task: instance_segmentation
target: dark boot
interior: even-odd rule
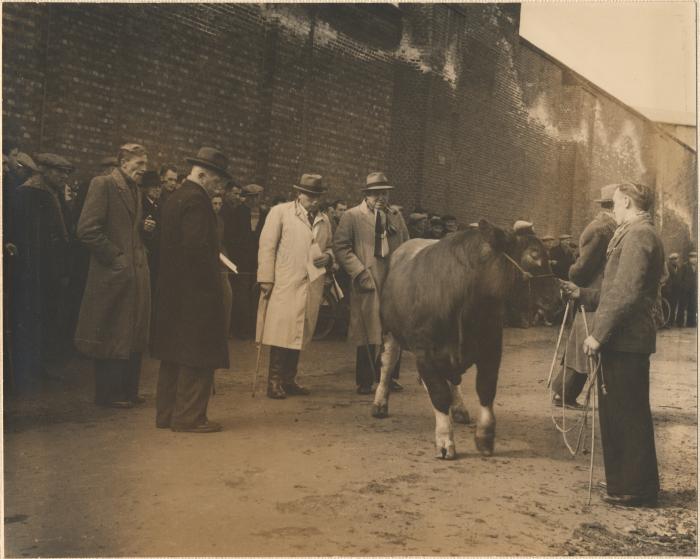
[[[282,386],[287,395],[309,395],[310,391],[296,382],[296,378],[300,354],[300,350],[285,349],[285,364],[283,382]]]
[[[280,348],[275,346],[271,346],[270,351],[270,358],[267,391],[267,396],[272,399],[282,399],[286,398],[286,393],[282,385],[282,379],[284,371],[285,359],[284,348]]]

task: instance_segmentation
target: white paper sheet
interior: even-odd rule
[[[228,258],[222,253],[219,253],[219,258],[222,263],[232,272],[236,274],[238,274],[238,270],[236,265]]]

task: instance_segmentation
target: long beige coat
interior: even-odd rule
[[[321,212],[316,215],[312,229],[306,212],[297,201],[276,205],[268,213],[259,241],[257,278],[259,283],[274,283],[269,303],[261,299],[258,309],[256,340],[260,341],[263,317],[266,308],[264,331],[262,333],[262,344],[300,350],[311,341],[315,329],[324,286],[325,272],[311,283],[306,269],[312,244],[317,243],[321,251],[332,257],[331,242],[331,227],[327,216]]]
[[[364,202],[346,211],[342,217],[335,232],[333,244],[336,260],[352,278],[350,303],[351,309],[348,338],[359,346],[366,343],[378,345],[382,344],[382,328],[380,316],[380,294],[386,275],[390,256],[401,244],[409,239],[409,234],[402,216],[398,211],[391,209],[387,212],[387,235],[389,254],[383,258],[376,258],[374,254],[375,232],[375,215]],[[369,270],[375,285],[375,291],[362,293],[357,290],[355,279],[365,269]]]

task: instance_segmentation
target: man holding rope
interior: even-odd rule
[[[662,242],[653,225],[649,210],[653,201],[653,192],[644,185],[624,183],[617,186],[613,196],[613,213],[618,226],[607,248],[607,261],[601,288],[581,288],[570,282],[562,282],[562,288],[567,295],[578,300],[588,309],[597,309],[594,328],[583,343],[584,351],[599,362],[598,382],[599,410],[607,490],[602,499],[611,504],[626,506],[655,506],[659,489],[659,480],[652,419],[649,400],[649,355],[655,351],[656,329],[652,313],[664,267],[664,254]]]

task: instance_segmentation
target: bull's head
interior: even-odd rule
[[[504,253],[516,273],[530,283],[530,291],[532,299],[532,303],[546,311],[553,311],[560,305],[561,301],[558,282],[552,273],[546,248],[542,242],[535,234],[531,227],[508,230],[503,230],[494,226],[482,219],[479,223],[479,229],[496,251]]]

